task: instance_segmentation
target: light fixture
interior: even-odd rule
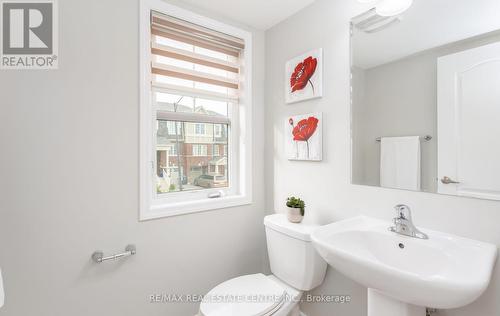
[[[414,0],[384,0],[376,4],[376,13],[381,16],[393,16],[398,15],[402,13],[408,9],[412,4]]]
[[[399,17],[395,16],[390,17],[378,15],[375,11],[375,8],[370,10],[353,18],[352,18],[351,22],[353,26],[362,31],[366,33],[374,33],[380,31],[393,25],[401,21]]]

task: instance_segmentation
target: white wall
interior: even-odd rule
[[[263,171],[263,129],[254,129],[254,205],[138,223],[138,149],[139,77],[138,0],[65,0],[60,2],[60,65],[57,71],[0,71],[0,261],[6,289],[6,305],[0,311],[4,316],[105,315],[135,316],[140,315],[193,315],[197,310],[197,304],[149,304],[149,294],[204,294],[216,284],[234,276],[261,271],[264,248],[263,209],[264,192]],[[254,31],[254,105],[256,122],[263,121],[263,98],[264,33]],[[138,255],[119,262],[96,265],[90,261],[90,254],[98,248],[110,253],[122,250],[127,243],[136,243]]]
[[[349,27],[349,19],[368,8],[349,0],[317,0],[314,4],[266,32],[266,118],[265,129],[269,134],[266,138],[266,182],[273,185],[267,191],[266,205],[270,209],[283,210],[285,198],[290,194],[296,194],[304,198],[308,206],[306,210],[306,220],[325,223],[357,215],[364,214],[388,220],[393,217],[393,206],[398,203],[406,203],[414,209],[414,220],[420,226],[500,244],[500,203],[496,202],[412,192],[350,185],[350,158]],[[287,59],[317,47],[324,48],[324,98],[285,106],[283,92],[285,81],[283,68]],[[324,115],[324,161],[320,163],[288,161],[284,153],[283,120],[286,116],[311,112],[322,111]],[[318,293],[331,294],[352,294],[353,302],[347,305],[317,304],[303,304],[303,310],[310,316],[329,316],[333,315],[352,316],[366,315],[366,294],[364,288],[348,280],[333,269],[329,269],[324,285],[314,291]],[[500,308],[500,272],[496,269],[490,287],[482,297],[471,305],[457,310],[441,311],[439,315],[467,316],[474,315],[497,315]]]

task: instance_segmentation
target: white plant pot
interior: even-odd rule
[[[290,222],[295,223],[300,223],[303,219],[304,216],[301,215],[301,210],[302,209],[298,208],[287,207],[287,217]]]

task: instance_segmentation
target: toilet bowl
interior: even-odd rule
[[[199,316],[300,316],[299,304],[303,291],[308,291],[320,285],[324,279],[327,266],[326,262],[317,254],[312,245],[310,235],[318,226],[301,223],[290,223],[283,214],[275,214],[265,217],[264,222],[266,229],[266,239],[272,275],[256,274],[240,276],[221,283],[215,287],[205,295],[203,301],[200,305]]]

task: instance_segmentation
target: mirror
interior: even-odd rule
[[[352,125],[352,184],[419,191],[496,200],[500,199],[500,0],[415,0],[410,8],[398,16],[381,16],[373,9],[352,19],[351,115]]]

